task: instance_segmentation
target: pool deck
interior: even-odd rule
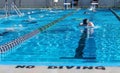
[[[0,73],[119,73],[120,67],[111,67],[97,66],[41,66],[27,65],[29,66],[25,65],[9,65],[11,66],[7,65],[0,65]]]

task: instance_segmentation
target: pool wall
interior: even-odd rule
[[[110,9],[112,12],[118,19],[120,22],[120,16],[112,9]]]

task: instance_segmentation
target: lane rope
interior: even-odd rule
[[[15,39],[2,45],[0,45],[0,54],[4,53],[9,50],[10,50],[14,47],[22,43],[26,40],[30,38],[43,31],[44,31],[50,27],[61,21],[67,17],[73,14],[74,13],[76,12],[74,11],[72,12],[71,12],[68,14],[64,15],[64,16],[53,21],[52,22],[45,25],[41,27],[40,27],[37,29],[29,33]]]

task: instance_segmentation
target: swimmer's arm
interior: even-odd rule
[[[81,26],[83,26],[83,23],[80,23],[78,26],[78,28]]]
[[[91,22],[89,22],[88,26],[94,27],[94,24]]]
[[[79,26],[83,26],[83,23],[80,23]]]

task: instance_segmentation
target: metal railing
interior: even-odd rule
[[[8,8],[8,2],[6,0],[5,5],[5,9],[4,7],[5,12],[5,16],[8,17],[9,15],[9,11],[8,13],[9,8],[8,10],[9,6]]]
[[[20,16],[24,15],[21,13],[21,12],[14,3],[13,1],[11,5],[11,6],[14,11]]]

